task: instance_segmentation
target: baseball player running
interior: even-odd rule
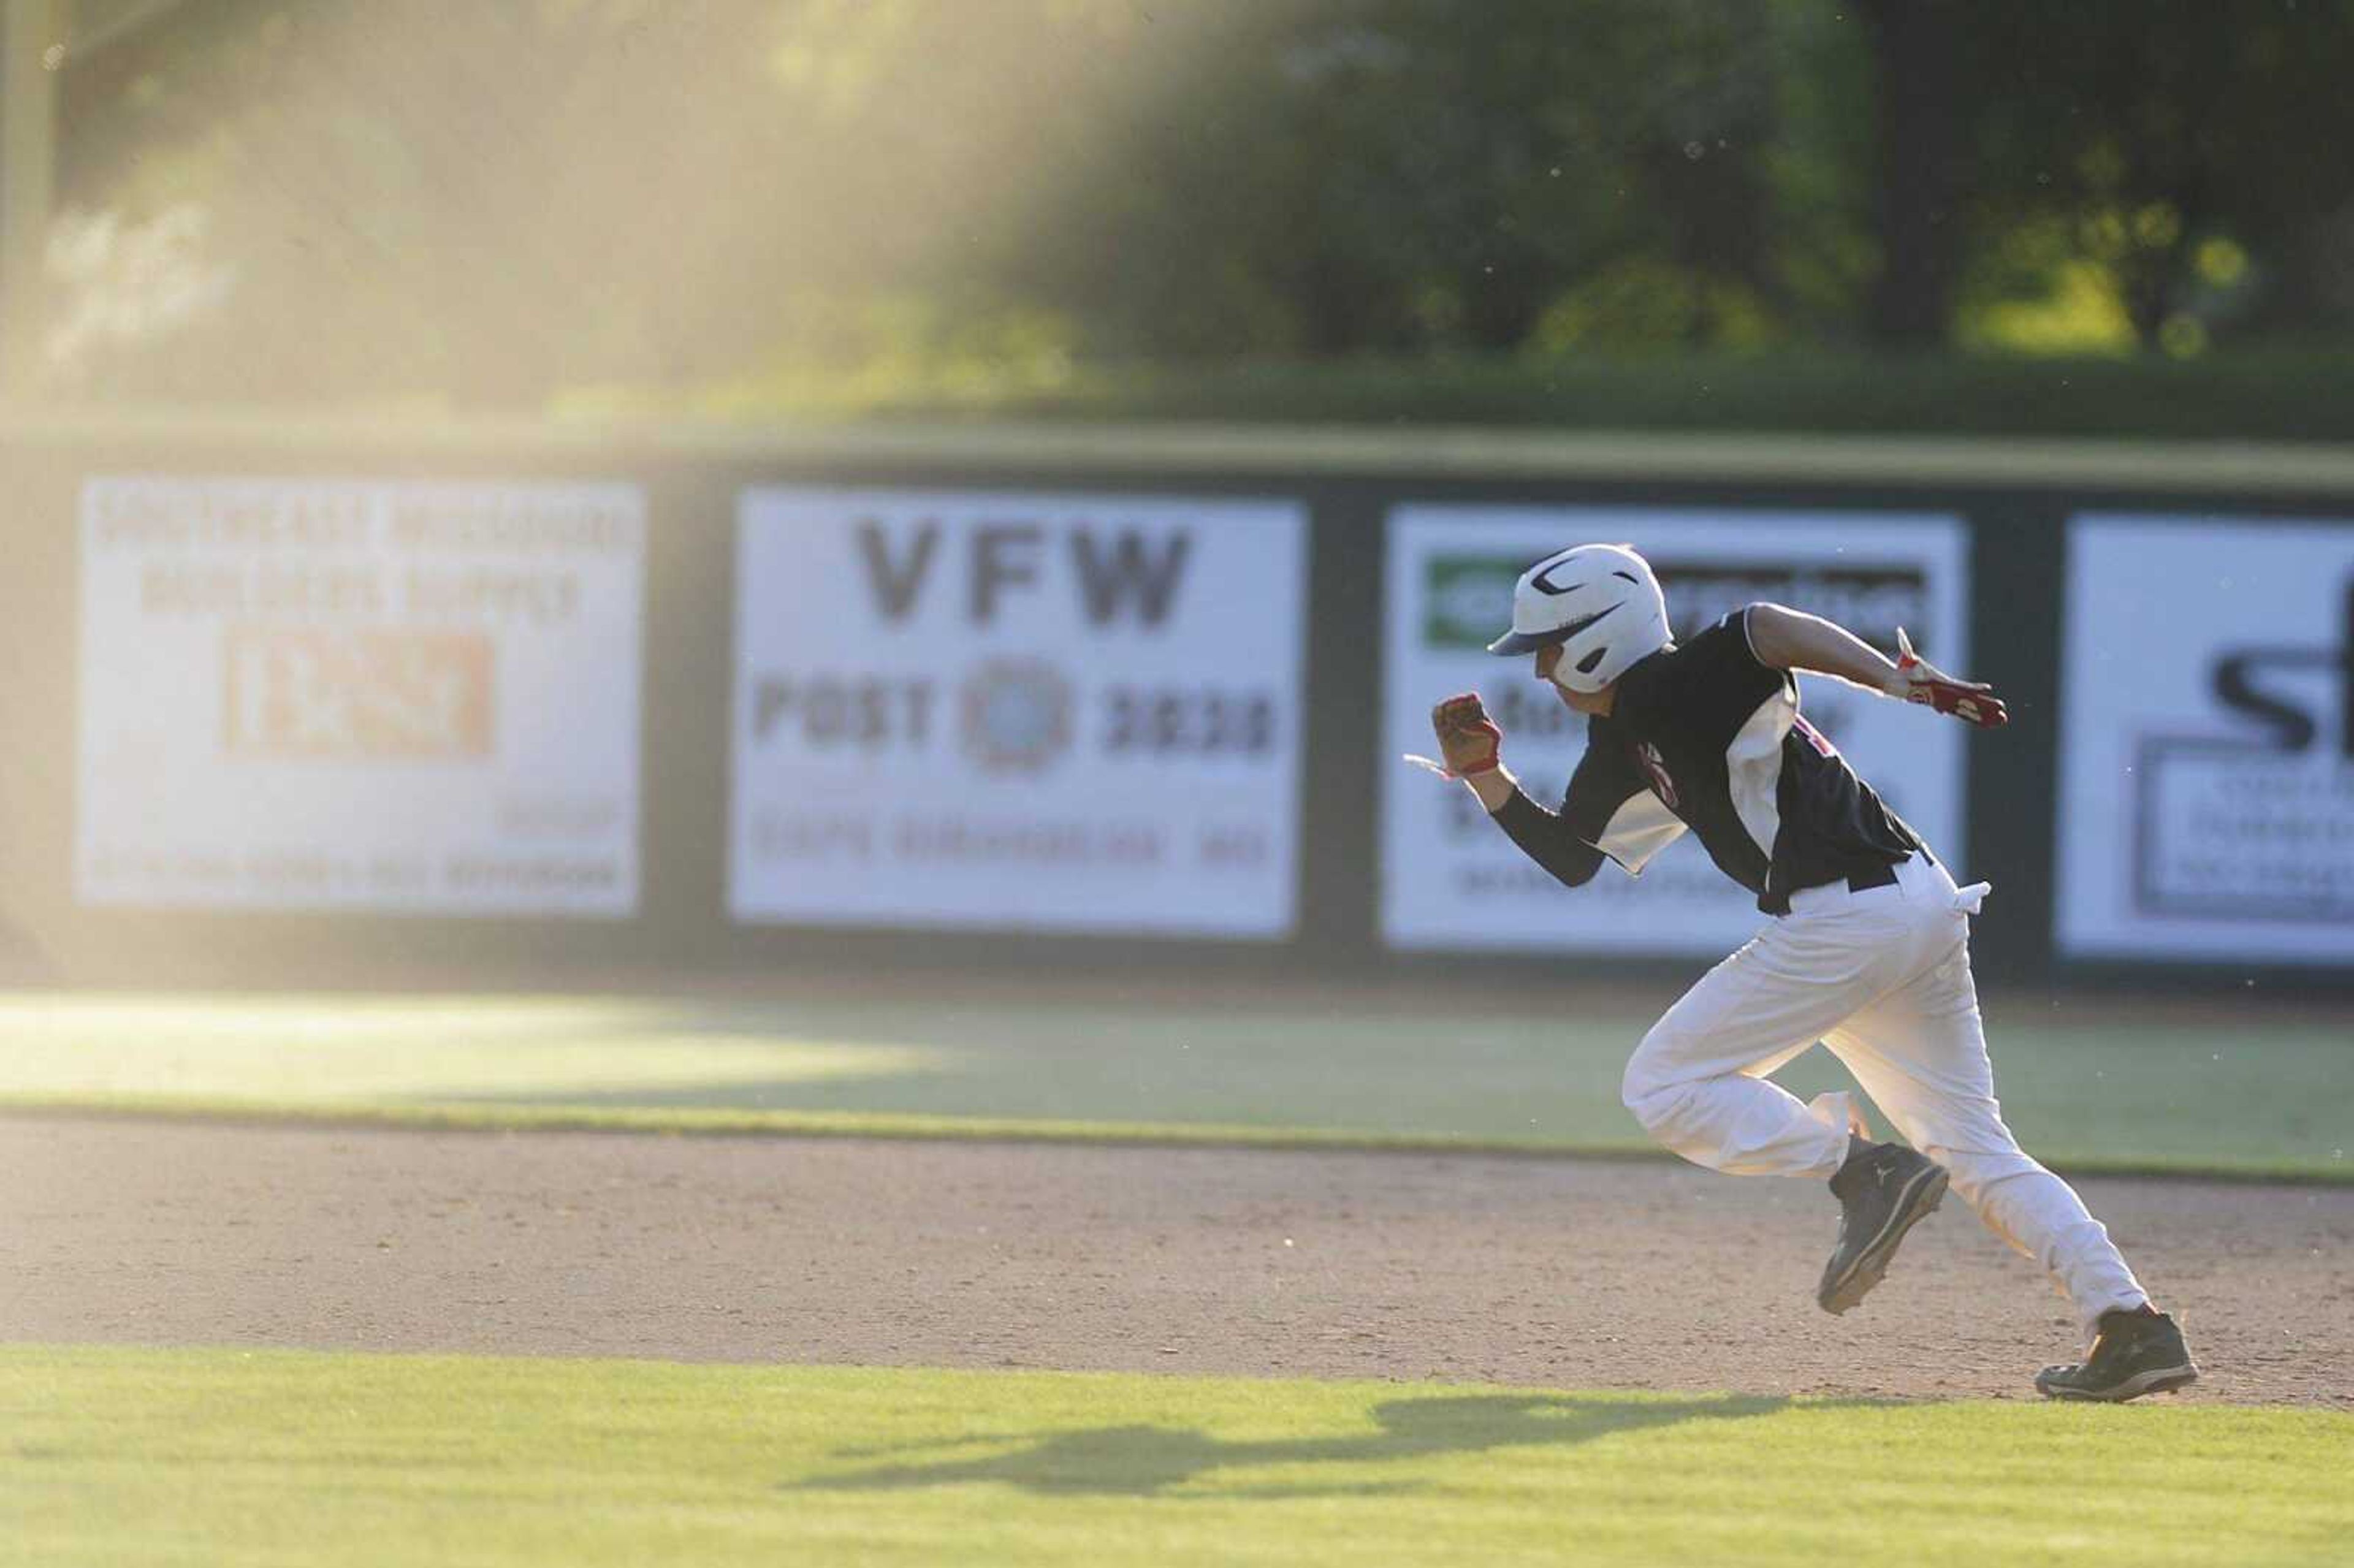
[[[1650,567],[1628,546],[1584,544],[1537,562],[1516,584],[1511,628],[1490,651],[1534,657],[1534,673],[1589,722],[1587,745],[1556,814],[1530,800],[1500,759],[1501,735],[1475,694],[1448,698],[1433,714],[1446,773],[1465,782],[1515,845],[1568,886],[1585,884],[1606,857],[1631,874],[1688,830],[1771,920],[1689,991],[1646,1034],[1624,1072],[1623,1101],[1650,1135],[1687,1160],[1730,1174],[1825,1177],[1841,1207],[1838,1238],[1817,1294],[1826,1312],[1849,1311],[1880,1281],[1904,1235],[1954,1187],[1996,1234],[2042,1265],[2079,1314],[2091,1347],[2083,1361],[2043,1368],[2035,1383],[2050,1398],[2120,1401],[2189,1384],[2198,1374],[2177,1324],[2155,1307],[2105,1231],[2069,1186],[2023,1152],[1999,1115],[1967,953],[1967,927],[1988,886],[1962,886],[1800,713],[1795,671],[1815,672],[1984,727],[2007,723],[2005,705],[1986,686],[1951,679],[1915,655],[1901,630],[1896,663],[1832,622],[1769,603],[1754,604],[1677,645]],[[1820,1039],[1914,1147],[1872,1141],[1843,1093],[1802,1104],[1768,1076]]]

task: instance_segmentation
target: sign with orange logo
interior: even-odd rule
[[[249,626],[231,626],[225,630],[224,751],[240,757],[328,759],[483,758],[492,753],[493,641],[488,633]]]
[[[644,546],[643,499],[625,485],[141,477],[92,479],[82,493],[82,729],[77,876],[87,903],[231,908],[337,908],[415,913],[624,914],[636,904],[640,631]]]

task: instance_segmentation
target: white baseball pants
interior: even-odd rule
[[[1766,1077],[1820,1039],[1913,1146],[1948,1170],[1952,1187],[2003,1241],[2041,1264],[2077,1310],[2089,1340],[2100,1313],[2148,1300],[2105,1229],[2068,1185],[2023,1152],[2000,1117],[1967,955],[1967,922],[1988,888],[1957,888],[1941,864],[1918,854],[1896,868],[1896,885],[1853,893],[1841,884],[1794,894],[1790,910],[1709,972],[1649,1030],[1626,1068],[1622,1098],[1649,1133],[1688,1160],[1729,1173],[1829,1177],[1843,1161],[1849,1140],[1848,1096],[1829,1093],[1805,1105]]]

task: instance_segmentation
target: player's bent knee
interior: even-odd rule
[[[1662,1143],[1674,1148],[1678,1133],[1694,1099],[1694,1090],[1691,1085],[1672,1085],[1650,1086],[1638,1091],[1631,1083],[1622,1089],[1622,1101],[1649,1136]]]
[[[1646,1065],[1639,1055],[1628,1063],[1622,1076],[1621,1103],[1628,1110],[1642,1119],[1641,1104],[1673,1086],[1664,1081]]]
[[[1628,1061],[1622,1075],[1621,1101],[1630,1111],[1637,1111],[1638,1102],[1689,1080],[1672,1067],[1682,1044],[1681,1036],[1668,1031],[1664,1021],[1647,1033]]]

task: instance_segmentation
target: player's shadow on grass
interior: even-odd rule
[[[1478,1393],[1393,1400],[1373,1408],[1378,1431],[1343,1436],[1234,1442],[1191,1430],[1142,1424],[1060,1431],[1023,1439],[1011,1451],[884,1466],[790,1484],[786,1489],[885,1490],[993,1481],[1053,1495],[1155,1495],[1216,1470],[1313,1464],[1362,1464],[1479,1452],[1510,1446],[1576,1445],[1614,1434],[1700,1420],[1747,1419],[1789,1408],[1789,1401],[1780,1397],[1736,1396],[1638,1401]],[[1191,1496],[1256,1497],[1382,1493],[1410,1489],[1414,1481],[1315,1485],[1287,1481],[1187,1493]],[[885,1451],[904,1453],[1003,1443],[1003,1437],[979,1437]],[[873,1451],[839,1457],[878,1457]]]

